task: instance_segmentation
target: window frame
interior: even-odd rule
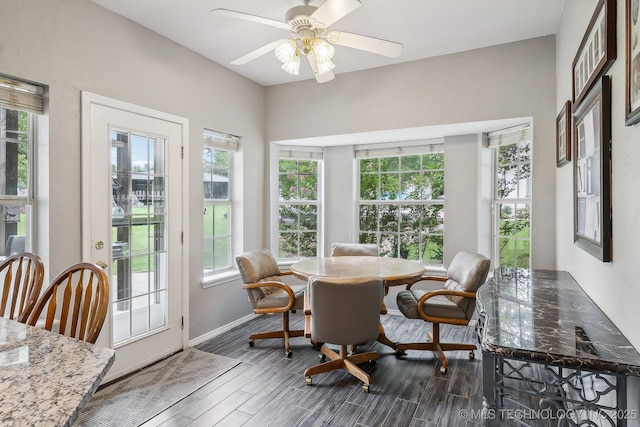
[[[533,159],[532,155],[533,147],[530,123],[489,133],[489,148],[493,149],[492,158],[492,201],[491,205],[492,215],[492,256],[495,268],[512,268],[517,266],[518,242],[528,242],[528,266],[523,268],[530,268],[531,264],[532,244],[531,246],[532,226],[531,220],[532,216],[533,182]],[[498,198],[499,167],[504,166],[521,166],[529,164],[528,197],[523,197],[518,193],[517,197]],[[527,220],[529,229],[528,238],[517,237],[518,232],[514,230],[514,235],[502,235],[500,230],[501,216],[501,205],[515,205],[513,221],[517,221],[516,213],[519,205],[525,205],[529,215]],[[523,142],[529,144],[529,156],[527,161],[519,161],[507,163],[499,163],[499,151],[501,147],[517,144]],[[514,238],[514,246],[513,255],[514,265],[505,266],[501,264],[500,240],[504,238]]]
[[[324,203],[323,196],[323,190],[324,150],[319,147],[279,147],[277,150],[277,157],[275,163],[274,184],[272,188],[277,196],[277,203],[274,204],[273,214],[273,222],[274,238],[272,244],[272,250],[278,263],[282,265],[290,264],[301,260],[321,256],[323,245],[323,229],[322,224]],[[306,257],[300,256],[300,243],[298,240],[297,253],[298,256],[292,257],[280,257],[280,238],[281,234],[280,221],[280,209],[282,205],[289,206],[315,206],[316,210],[316,254],[310,257]],[[284,160],[307,161],[313,161],[317,162],[316,171],[316,180],[317,184],[315,200],[300,199],[294,200],[284,200],[280,194],[280,162]],[[299,234],[305,230],[298,229],[293,231]]]
[[[202,183],[203,211],[203,238],[202,242],[203,254],[202,264],[203,286],[208,287],[217,284],[217,279],[236,274],[237,270],[233,261],[234,247],[234,219],[235,209],[233,195],[234,153],[238,151],[239,137],[221,132],[205,129],[203,133],[204,140],[202,149],[203,175],[207,173],[204,166],[205,156],[209,149],[214,157],[216,151],[225,151],[228,156],[227,177],[228,181],[227,198],[207,198],[203,179]],[[228,223],[227,232],[217,235],[213,229],[211,235],[205,235],[205,217],[207,209],[211,208],[215,213],[215,207],[226,206],[226,212]],[[215,269],[215,250],[214,240],[225,238],[227,242],[227,255],[228,265]],[[212,250],[212,258],[208,263],[205,259],[207,241],[214,246]],[[205,268],[206,265],[211,265],[212,269]]]
[[[18,114],[23,113],[27,115],[27,129],[25,133],[26,138],[27,156],[27,195],[17,195],[0,194],[0,206],[23,206],[28,207],[29,211],[25,225],[25,251],[32,251],[36,246],[37,237],[35,232],[36,216],[36,193],[35,189],[36,175],[36,144],[38,114],[32,111],[28,111],[21,109],[14,109],[0,106],[0,109],[19,112]],[[0,143],[25,143],[18,138],[12,138],[0,137]],[[5,241],[1,245],[4,249],[6,256],[6,249],[5,245],[7,236],[5,236]]]

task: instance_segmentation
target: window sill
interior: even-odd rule
[[[204,277],[201,282],[202,286],[204,289],[213,287],[229,283],[236,280],[240,279],[240,273],[236,270],[232,270]]]

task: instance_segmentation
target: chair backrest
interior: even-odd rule
[[[249,251],[237,256],[236,260],[243,283],[248,284],[258,282],[263,279],[276,277],[280,275],[280,270],[276,260],[268,249],[260,249],[262,250]],[[260,288],[248,289],[249,299],[253,306],[256,307],[256,302],[265,296],[265,290]]]
[[[377,277],[353,278],[333,278],[317,276],[309,277],[307,288],[311,315],[311,338],[315,341],[340,345],[358,344],[376,339],[379,333],[380,313],[381,306],[384,295],[384,279]]]
[[[105,320],[109,302],[109,281],[104,269],[92,263],[81,262],[68,267],[57,276],[39,298],[28,320],[28,324],[36,326],[41,314],[46,309],[44,328],[52,331],[88,342],[95,343]]]
[[[453,259],[447,270],[447,280],[444,286],[446,289],[459,291],[476,292],[485,283],[490,267],[491,261],[482,255],[477,253],[463,251],[456,254]],[[475,299],[460,297],[447,296],[449,299],[465,310],[469,319],[475,309]]]
[[[17,320],[24,323],[30,314],[36,302],[42,287],[44,276],[44,264],[38,255],[31,253],[22,252],[8,257],[0,264],[0,277],[2,281],[2,293],[0,297],[0,316]]]
[[[350,243],[346,243],[334,242],[331,249],[331,256],[379,256],[379,249],[377,245],[373,244]]]

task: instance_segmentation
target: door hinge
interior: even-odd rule
[[[181,146],[181,159],[185,158],[184,157],[184,146]]]
[[[184,232],[181,232],[181,244],[185,243],[184,242]]]
[[[184,327],[184,316],[181,316],[181,328],[183,331]]]

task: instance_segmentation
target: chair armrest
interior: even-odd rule
[[[311,337],[311,311],[310,306],[309,295],[308,291],[305,291],[304,294],[304,335],[307,339]]]
[[[264,287],[275,287],[283,290],[287,293],[289,300],[288,305],[281,307],[274,307],[267,309],[262,309],[254,308],[254,313],[258,314],[289,311],[293,306],[295,302],[295,296],[293,292],[289,286],[281,282],[275,281],[266,281],[262,282],[255,282],[243,285],[243,289],[256,289]]]
[[[280,271],[280,274],[278,275],[284,276],[288,275],[292,275],[295,274],[291,271],[289,270],[287,271]]]
[[[440,295],[448,295],[476,299],[476,292],[460,291],[444,289],[427,292],[419,299],[417,307],[418,312],[423,319],[432,323],[446,323],[460,325],[468,325],[468,320],[449,318],[432,317],[426,314],[423,309],[423,305],[427,299]]]
[[[445,276],[423,276],[417,280],[416,281],[406,285],[406,290],[410,290],[413,285],[421,281],[434,281],[445,282],[449,279]]]

